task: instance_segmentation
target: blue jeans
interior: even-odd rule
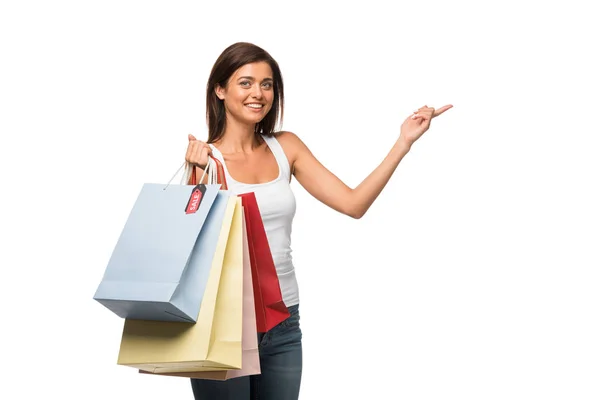
[[[190,379],[195,400],[297,400],[299,396],[302,368],[302,348],[301,341],[302,335],[299,322],[298,304],[288,308],[291,316],[267,332],[258,334],[261,374],[236,378],[225,381]]]

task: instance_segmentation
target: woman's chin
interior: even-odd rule
[[[251,115],[245,113],[244,114],[235,116],[234,119],[242,123],[249,125],[254,125],[260,122],[264,119],[265,115],[261,114],[263,113]]]
[[[252,118],[246,118],[248,124],[256,124],[260,122],[264,119],[264,116],[255,116]]]

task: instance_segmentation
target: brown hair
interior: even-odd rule
[[[216,96],[215,89],[217,85],[225,88],[230,78],[235,71],[246,64],[265,61],[269,64],[273,73],[273,81],[274,98],[272,108],[267,114],[255,127],[255,134],[262,134],[273,137],[275,129],[279,127],[283,118],[284,99],[283,82],[280,69],[276,61],[263,49],[251,43],[239,42],[230,46],[223,51],[214,64],[207,83],[206,100],[206,113],[208,129],[208,138],[207,143],[213,143],[222,138],[225,130],[226,118],[224,103]]]

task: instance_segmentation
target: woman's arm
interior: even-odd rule
[[[409,151],[412,145],[429,127],[431,118],[439,115],[453,106],[449,105],[436,111],[432,108],[423,107],[414,113],[402,124],[400,136],[390,151],[381,163],[354,189],[349,187],[319,162],[304,143],[294,134],[290,132],[283,132],[278,138],[288,154],[292,165],[292,172],[300,184],[315,198],[330,207],[342,213],[357,219],[362,217],[370,207],[386,185],[401,161]]]
[[[283,132],[278,138],[286,150],[291,156],[293,174],[300,184],[314,197],[326,205],[337,211],[357,219],[362,217],[384,188],[402,159],[408,152],[410,148],[398,140],[381,164],[354,189],[350,188],[346,184],[319,162],[304,143],[294,134],[290,132]]]

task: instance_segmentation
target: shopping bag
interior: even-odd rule
[[[93,298],[122,318],[165,321],[196,322],[213,255],[216,247],[226,203],[214,207],[220,185],[170,185],[145,183],[142,188],[117,242],[100,283]]]
[[[258,346],[252,277],[246,232],[245,220],[242,220],[244,237],[243,238],[243,300],[242,354],[242,369],[238,369],[205,371],[181,372],[174,368],[160,368],[165,372],[156,373],[140,370],[139,373],[158,375],[173,376],[202,379],[223,380],[244,376],[261,374]]]
[[[193,371],[203,367],[239,369],[242,365],[242,351],[243,257],[242,207],[240,199],[226,191],[219,191],[218,196],[228,196],[229,198],[218,243],[197,320],[195,324],[171,322],[132,320],[126,318],[117,363],[151,372],[161,372],[161,368],[188,368]]]
[[[239,194],[244,207],[250,258],[252,271],[257,327],[257,332],[267,332],[291,315],[283,301],[278,277],[270,249],[259,208],[254,192]]]

